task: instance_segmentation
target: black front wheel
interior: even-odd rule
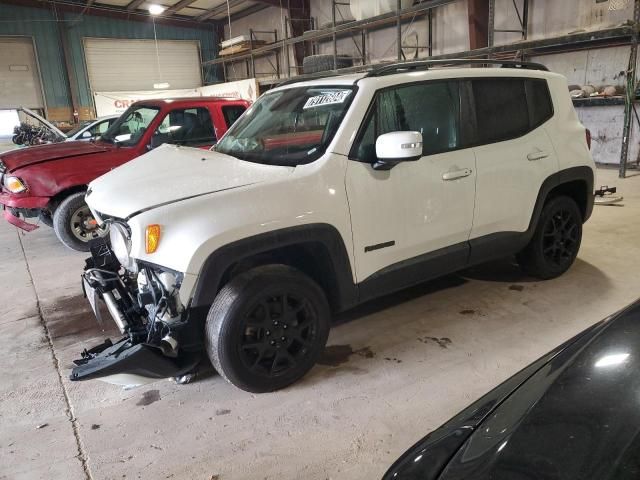
[[[330,311],[324,292],[314,281],[294,268],[282,265],[269,265],[256,268],[235,277],[219,292],[208,314],[206,325],[206,346],[208,355],[217,372],[235,386],[249,392],[260,393],[274,391],[290,385],[305,375],[313,366],[325,346],[329,331]]]
[[[517,255],[517,260],[526,273],[544,279],[554,278],[566,272],[575,261],[580,247],[582,235],[582,215],[578,206],[572,198],[565,196],[558,196],[548,201],[543,209],[533,236],[529,243],[522,252]]]

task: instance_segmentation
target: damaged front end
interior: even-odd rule
[[[101,301],[124,337],[114,343],[107,339],[104,343],[82,352],[80,359],[73,361],[76,365],[70,376],[71,380],[82,380],[119,375],[153,378],[179,377],[194,370],[201,358],[202,346],[194,334],[197,329],[179,300],[178,293],[182,278],[181,274],[167,271],[151,265],[137,265],[135,270],[124,269],[106,242],[102,239],[91,242],[92,257],[87,259],[82,281],[84,291],[99,323],[104,324]]]

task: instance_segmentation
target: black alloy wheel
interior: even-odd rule
[[[572,198],[565,196],[558,196],[547,201],[543,209],[532,237],[529,243],[516,257],[523,270],[530,275],[543,279],[549,279],[557,277],[567,271],[575,261],[581,244],[582,232],[582,214],[577,204]]]
[[[256,393],[274,391],[290,385],[306,374],[313,366],[325,346],[328,336],[330,320],[330,309],[323,290],[310,278],[295,268],[283,265],[267,265],[254,268],[235,277],[221,289],[209,311],[206,324],[205,343],[208,355],[214,367],[227,381],[244,390]]]
[[[240,333],[239,344],[240,356],[246,368],[258,375],[273,377],[286,374],[304,361],[304,357],[309,355],[318,333],[318,315],[309,303],[308,299],[297,295],[284,292],[261,299],[249,309],[243,320],[244,327]]]
[[[560,268],[572,263],[580,243],[579,235],[581,222],[576,219],[572,212],[566,209],[558,209],[547,221],[544,227],[542,251],[546,260]]]

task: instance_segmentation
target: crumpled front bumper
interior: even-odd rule
[[[89,350],[82,352],[81,359],[73,360],[76,365],[71,372],[70,379],[76,381],[105,377],[113,375],[125,374],[157,379],[181,376],[194,369],[200,360],[200,355],[184,355],[175,359],[164,356],[158,348],[147,344],[132,344],[126,337],[114,344],[109,340]]]
[[[69,376],[71,380],[76,381],[118,375],[125,375],[155,379],[181,376],[195,369],[203,354],[199,351],[183,351],[168,353],[162,349],[162,343],[150,342],[145,318],[147,311],[138,306],[135,291],[130,290],[130,285],[120,273],[120,265],[106,242],[100,239],[90,242],[92,257],[87,260],[82,282],[84,294],[90,304],[98,322],[102,324],[101,304],[104,304],[113,320],[125,337],[114,343],[109,340],[81,353],[81,358],[73,361],[76,365]]]
[[[0,192],[0,206],[4,207],[3,215],[5,219],[11,224],[26,231],[32,231],[40,227],[35,224],[29,223],[21,219],[16,213],[32,211],[37,213],[25,216],[37,216],[38,210],[46,208],[51,200],[47,197],[41,197],[31,196],[21,197],[5,192]]]
[[[3,212],[3,217],[11,224],[17,227],[29,232],[39,228],[39,225],[29,223],[23,220],[16,216],[9,210],[5,209]]]
[[[41,209],[47,207],[51,199],[48,197],[30,196],[27,192],[26,196],[19,196],[24,194],[13,194],[5,192],[0,192],[0,205],[5,205],[3,206],[19,209]]]

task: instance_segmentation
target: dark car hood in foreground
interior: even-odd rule
[[[607,320],[597,324],[523,370],[421,441],[399,459],[385,475],[385,479],[457,480],[462,479],[522,480],[609,479],[640,479],[640,303],[636,303]]]
[[[31,165],[49,161],[72,157],[79,157],[92,154],[105,152],[116,147],[103,142],[92,142],[70,141],[66,142],[54,143],[11,150],[0,155],[0,158],[7,168],[8,172]]]

